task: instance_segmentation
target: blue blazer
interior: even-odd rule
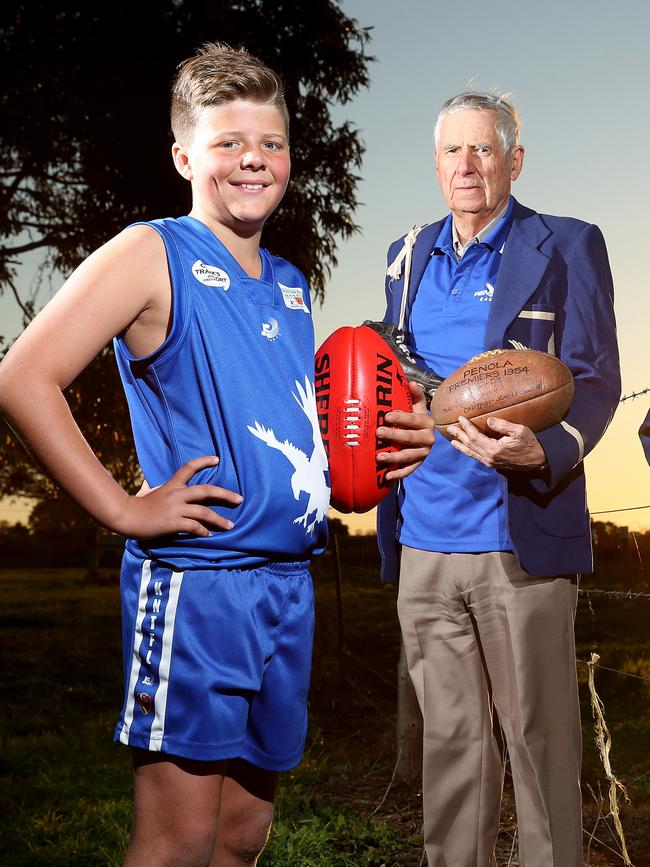
[[[514,201],[512,226],[502,256],[486,328],[485,349],[525,347],[558,355],[571,370],[575,379],[574,399],[565,420],[537,434],[546,454],[547,470],[542,477],[526,472],[499,472],[499,481],[506,506],[508,526],[515,553],[524,571],[539,577],[592,571],[593,565],[589,514],[587,510],[583,458],[595,445],[609,424],[620,397],[620,375],[613,302],[613,285],[604,239],[598,227],[575,219],[538,214]],[[395,540],[398,504],[395,490],[384,499],[378,508],[378,537],[382,558],[382,582],[397,581],[399,566],[399,546]],[[444,220],[422,227],[414,243],[408,291],[406,321]],[[387,321],[398,322],[405,270],[403,266],[399,277],[386,277]],[[405,245],[402,238],[389,247],[388,262],[392,263]]]
[[[639,435],[644,451],[647,462],[650,464],[650,410],[649,410],[639,430]]]

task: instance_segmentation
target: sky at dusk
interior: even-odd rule
[[[434,175],[431,138],[437,110],[446,98],[468,88],[508,92],[522,115],[522,142],[527,150],[522,174],[512,190],[520,202],[539,211],[576,217],[598,224],[606,239],[614,278],[624,395],[650,387],[650,299],[642,258],[649,227],[647,212],[650,189],[645,151],[650,135],[647,87],[650,80],[650,53],[646,45],[650,26],[650,5],[644,0],[621,0],[616,4],[594,0],[548,0],[544,4],[496,0],[490,4],[467,0],[462,5],[423,0],[342,0],[342,9],[362,26],[372,28],[370,86],[348,105],[334,108],[335,118],[356,124],[366,147],[355,219],[361,230],[355,238],[339,245],[339,264],[332,275],[324,305],[314,311],[317,346],[337,327],[383,316],[383,284],[386,246],[412,226],[443,217],[446,209]],[[591,513],[650,504],[650,475],[636,433],[650,403],[650,394],[622,403],[608,433],[586,462]],[[0,299],[1,333],[10,338],[21,329],[14,302],[6,296]],[[650,509],[597,516],[639,528],[650,527]],[[357,516],[350,523],[354,528],[370,529],[372,516]],[[7,505],[0,503],[0,520],[11,518]],[[24,268],[23,280],[32,280],[34,267]]]

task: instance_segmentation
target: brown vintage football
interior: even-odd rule
[[[447,426],[457,421],[460,414],[469,419],[484,433],[493,434],[487,426],[488,417],[496,417],[527,426],[536,433],[560,421],[568,410],[573,396],[574,386],[572,374],[565,364],[555,357],[542,352],[524,349],[496,349],[476,356],[461,366],[440,385],[432,400],[431,411],[437,428],[445,435]]]

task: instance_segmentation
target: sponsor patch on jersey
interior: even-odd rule
[[[277,339],[280,334],[280,327],[278,322],[274,317],[269,317],[267,321],[263,321],[262,324],[261,335],[271,341]]]
[[[227,272],[215,266],[207,264],[197,259],[192,266],[192,272],[196,279],[206,285],[218,287],[227,292],[230,287],[230,278]]]
[[[289,287],[278,282],[278,286],[280,287],[286,307],[290,309],[302,310],[304,312],[309,313],[309,310],[304,300],[302,287]]]

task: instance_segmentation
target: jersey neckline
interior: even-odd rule
[[[209,244],[217,243],[219,255],[227,259],[231,265],[237,272],[240,279],[274,285],[273,269],[268,252],[262,247],[258,247],[262,269],[260,278],[250,276],[226,246],[213,231],[202,221],[190,215],[185,215],[177,219],[182,223],[191,223],[199,232]]]

